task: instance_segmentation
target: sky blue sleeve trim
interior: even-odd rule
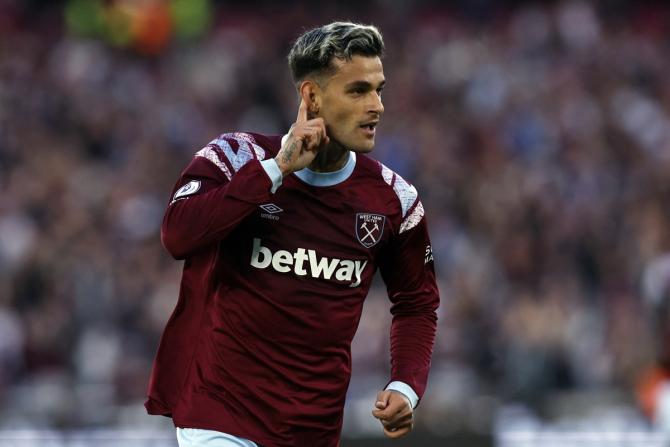
[[[274,194],[282,183],[283,176],[281,172],[275,159],[272,158],[261,161],[261,164],[263,168],[272,182],[271,192]]]
[[[419,400],[418,396],[410,386],[403,382],[399,381],[392,381],[386,388],[386,390],[393,390],[402,393],[406,397],[407,397],[410,402],[412,408],[415,408]]]

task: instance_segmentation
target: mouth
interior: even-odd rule
[[[379,122],[377,119],[376,121],[372,121],[365,123],[364,123],[359,126],[367,136],[371,137],[374,136],[376,127]]]

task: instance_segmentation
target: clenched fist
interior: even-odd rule
[[[371,413],[375,418],[379,419],[383,426],[383,430],[385,435],[390,438],[399,438],[411,432],[413,428],[413,411],[409,399],[399,392],[392,390],[387,390],[378,392],[375,408]]]
[[[315,158],[320,148],[329,143],[324,120],[321,118],[308,119],[307,106],[303,98],[300,104],[296,121],[291,128],[285,141],[275,159],[283,175],[284,176],[308,166]]]

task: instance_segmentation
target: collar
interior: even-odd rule
[[[347,179],[352,173],[356,165],[356,155],[353,151],[349,151],[349,158],[343,167],[337,171],[327,172],[316,172],[306,167],[293,173],[302,181],[313,186],[318,186],[322,187],[331,186],[341,183]],[[285,134],[282,138],[282,146],[288,136]]]

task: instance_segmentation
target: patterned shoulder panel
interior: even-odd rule
[[[415,187],[407,182],[399,175],[384,165],[383,163],[379,162],[381,169],[381,174],[385,182],[392,188],[400,203],[402,212],[402,221],[400,226],[399,233],[402,233],[415,227],[420,222],[424,215],[424,209],[418,197],[418,193]]]
[[[263,160],[266,156],[266,152],[256,141],[251,134],[239,133],[229,133],[223,134],[211,142],[205,147],[196,153],[196,156],[203,157],[209,160],[217,166],[224,174],[228,180],[243,166],[248,162],[252,160]]]

